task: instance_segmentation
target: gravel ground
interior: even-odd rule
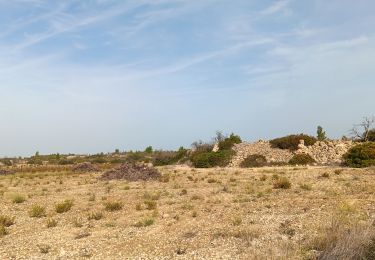
[[[0,235],[0,259],[309,259],[313,259],[316,252],[311,245],[339,214],[368,224],[375,219],[375,169],[346,169],[323,167],[283,167],[248,169],[194,169],[176,166],[158,168],[163,175],[162,181],[130,182],[120,180],[102,181],[96,173],[52,172],[21,173],[13,175],[0,176],[0,216],[14,217],[14,224],[4,228],[7,234]],[[73,205],[61,214],[56,212],[56,204],[72,199]],[[274,183],[284,177],[290,181],[292,187],[285,189],[274,188]],[[46,208],[41,217],[30,217],[30,211],[36,204]],[[53,219],[56,223],[47,227]]]

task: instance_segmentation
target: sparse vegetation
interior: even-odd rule
[[[153,225],[155,221],[153,221],[155,220],[151,218],[147,218],[141,221],[139,221],[133,225],[136,227],[147,227]]]
[[[284,259],[301,259],[308,256],[332,255],[331,251],[341,250],[341,242],[335,242],[325,238],[322,234],[327,234],[325,229],[317,229],[318,225],[327,225],[327,215],[334,211],[339,198],[347,198],[347,203],[340,204],[339,211],[345,221],[345,231],[350,229],[347,223],[355,223],[357,218],[361,224],[367,223],[369,227],[373,218],[366,213],[371,202],[370,194],[375,191],[371,185],[374,177],[372,168],[356,169],[333,167],[300,167],[234,168],[194,169],[184,166],[169,166],[157,167],[162,176],[168,176],[168,182],[162,182],[158,179],[147,181],[99,180],[96,173],[54,170],[46,167],[43,172],[36,165],[38,172],[24,172],[13,175],[0,176],[0,190],[4,190],[0,221],[0,239],[5,241],[4,248],[8,249],[10,244],[18,245],[19,250],[13,254],[19,258],[27,258],[24,254],[29,244],[34,246],[34,252],[42,258],[44,254],[37,248],[40,242],[52,246],[44,257],[53,258],[58,256],[60,252],[55,248],[63,247],[74,239],[81,239],[88,247],[94,244],[108,258],[113,258],[113,253],[105,251],[101,242],[104,234],[110,236],[105,246],[118,247],[117,252],[125,258],[141,249],[147,256],[152,251],[157,241],[162,257],[178,248],[183,248],[185,253],[190,253],[191,248],[196,248],[205,256],[206,237],[211,241],[220,245],[216,250],[224,250],[229,257],[247,259],[253,253],[261,259],[277,259],[273,252],[263,252],[269,248],[275,248],[279,252],[283,250],[286,242],[293,255]],[[27,201],[22,204],[12,204],[13,194],[22,194]],[[370,237],[360,251],[371,256],[372,241]],[[168,230],[168,238],[172,243],[164,243],[163,236],[159,236],[159,230]],[[146,235],[152,234],[152,238],[141,246],[128,241],[142,241]],[[74,204],[67,212],[64,198],[74,198]],[[41,213],[31,214],[31,208],[36,205],[42,208]],[[59,204],[65,206],[60,206],[65,213],[58,215],[55,207]],[[82,255],[90,255],[72,248],[72,254]],[[28,213],[32,216],[48,217],[44,219],[30,219]],[[37,240],[41,231],[45,236],[45,241]],[[192,247],[180,246],[181,241],[190,243]],[[130,236],[131,240],[119,240],[123,235]],[[279,243],[275,236],[282,237],[283,243]],[[106,169],[111,165],[103,164],[101,169]],[[94,250],[90,257],[98,257]],[[118,245],[127,246],[126,252]],[[332,177],[323,179],[324,173]],[[365,214],[359,213],[359,209],[364,209]],[[299,216],[298,221],[290,216]],[[239,251],[231,248],[244,248]],[[27,237],[21,235],[25,230]],[[54,238],[57,233],[60,239]],[[308,238],[301,241],[300,237]]]

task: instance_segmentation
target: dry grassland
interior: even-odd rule
[[[317,252],[329,248],[333,241],[340,241],[343,232],[350,233],[358,243],[372,234],[371,226],[375,217],[375,169],[348,169],[319,167],[299,168],[285,167],[246,169],[193,169],[175,166],[159,168],[163,175],[162,180],[146,182],[101,181],[96,173],[73,173],[68,171],[50,172],[26,172],[0,177],[0,259],[211,259],[314,259]],[[345,250],[337,247],[326,253],[328,258],[336,250]]]

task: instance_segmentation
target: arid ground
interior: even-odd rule
[[[327,249],[334,240],[340,239],[340,232],[344,229],[357,241],[362,239],[354,236],[365,236],[375,219],[375,168],[357,169],[326,167],[281,167],[246,169],[225,168],[209,169],[194,169],[186,167],[171,166],[159,168],[163,175],[162,181],[130,182],[120,180],[104,181],[99,179],[100,173],[74,173],[69,171],[25,172],[12,175],[0,176],[0,220],[3,226],[0,238],[0,259],[210,259],[314,259],[319,251]]]

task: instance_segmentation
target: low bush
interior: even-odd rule
[[[234,153],[233,151],[229,150],[222,150],[224,151],[212,152],[196,152],[192,155],[190,159],[194,166],[194,167],[201,168],[207,168],[219,166],[219,167],[223,167],[228,165]]]
[[[289,164],[294,165],[305,165],[312,164],[316,162],[309,154],[296,154],[289,160]]]
[[[344,165],[351,167],[359,168],[373,166],[375,165],[375,142],[366,142],[368,143],[363,143],[356,145],[349,150],[343,157],[344,161]]]
[[[265,156],[257,154],[252,154],[247,157],[240,163],[240,167],[246,168],[247,167],[262,167],[267,165],[267,161],[265,157]]]
[[[304,140],[305,147],[306,146],[311,146],[318,140],[314,137],[303,134],[298,134],[300,135],[291,135],[271,140],[270,143],[273,148],[288,149],[292,151],[298,150],[298,146],[300,142],[300,140]]]

